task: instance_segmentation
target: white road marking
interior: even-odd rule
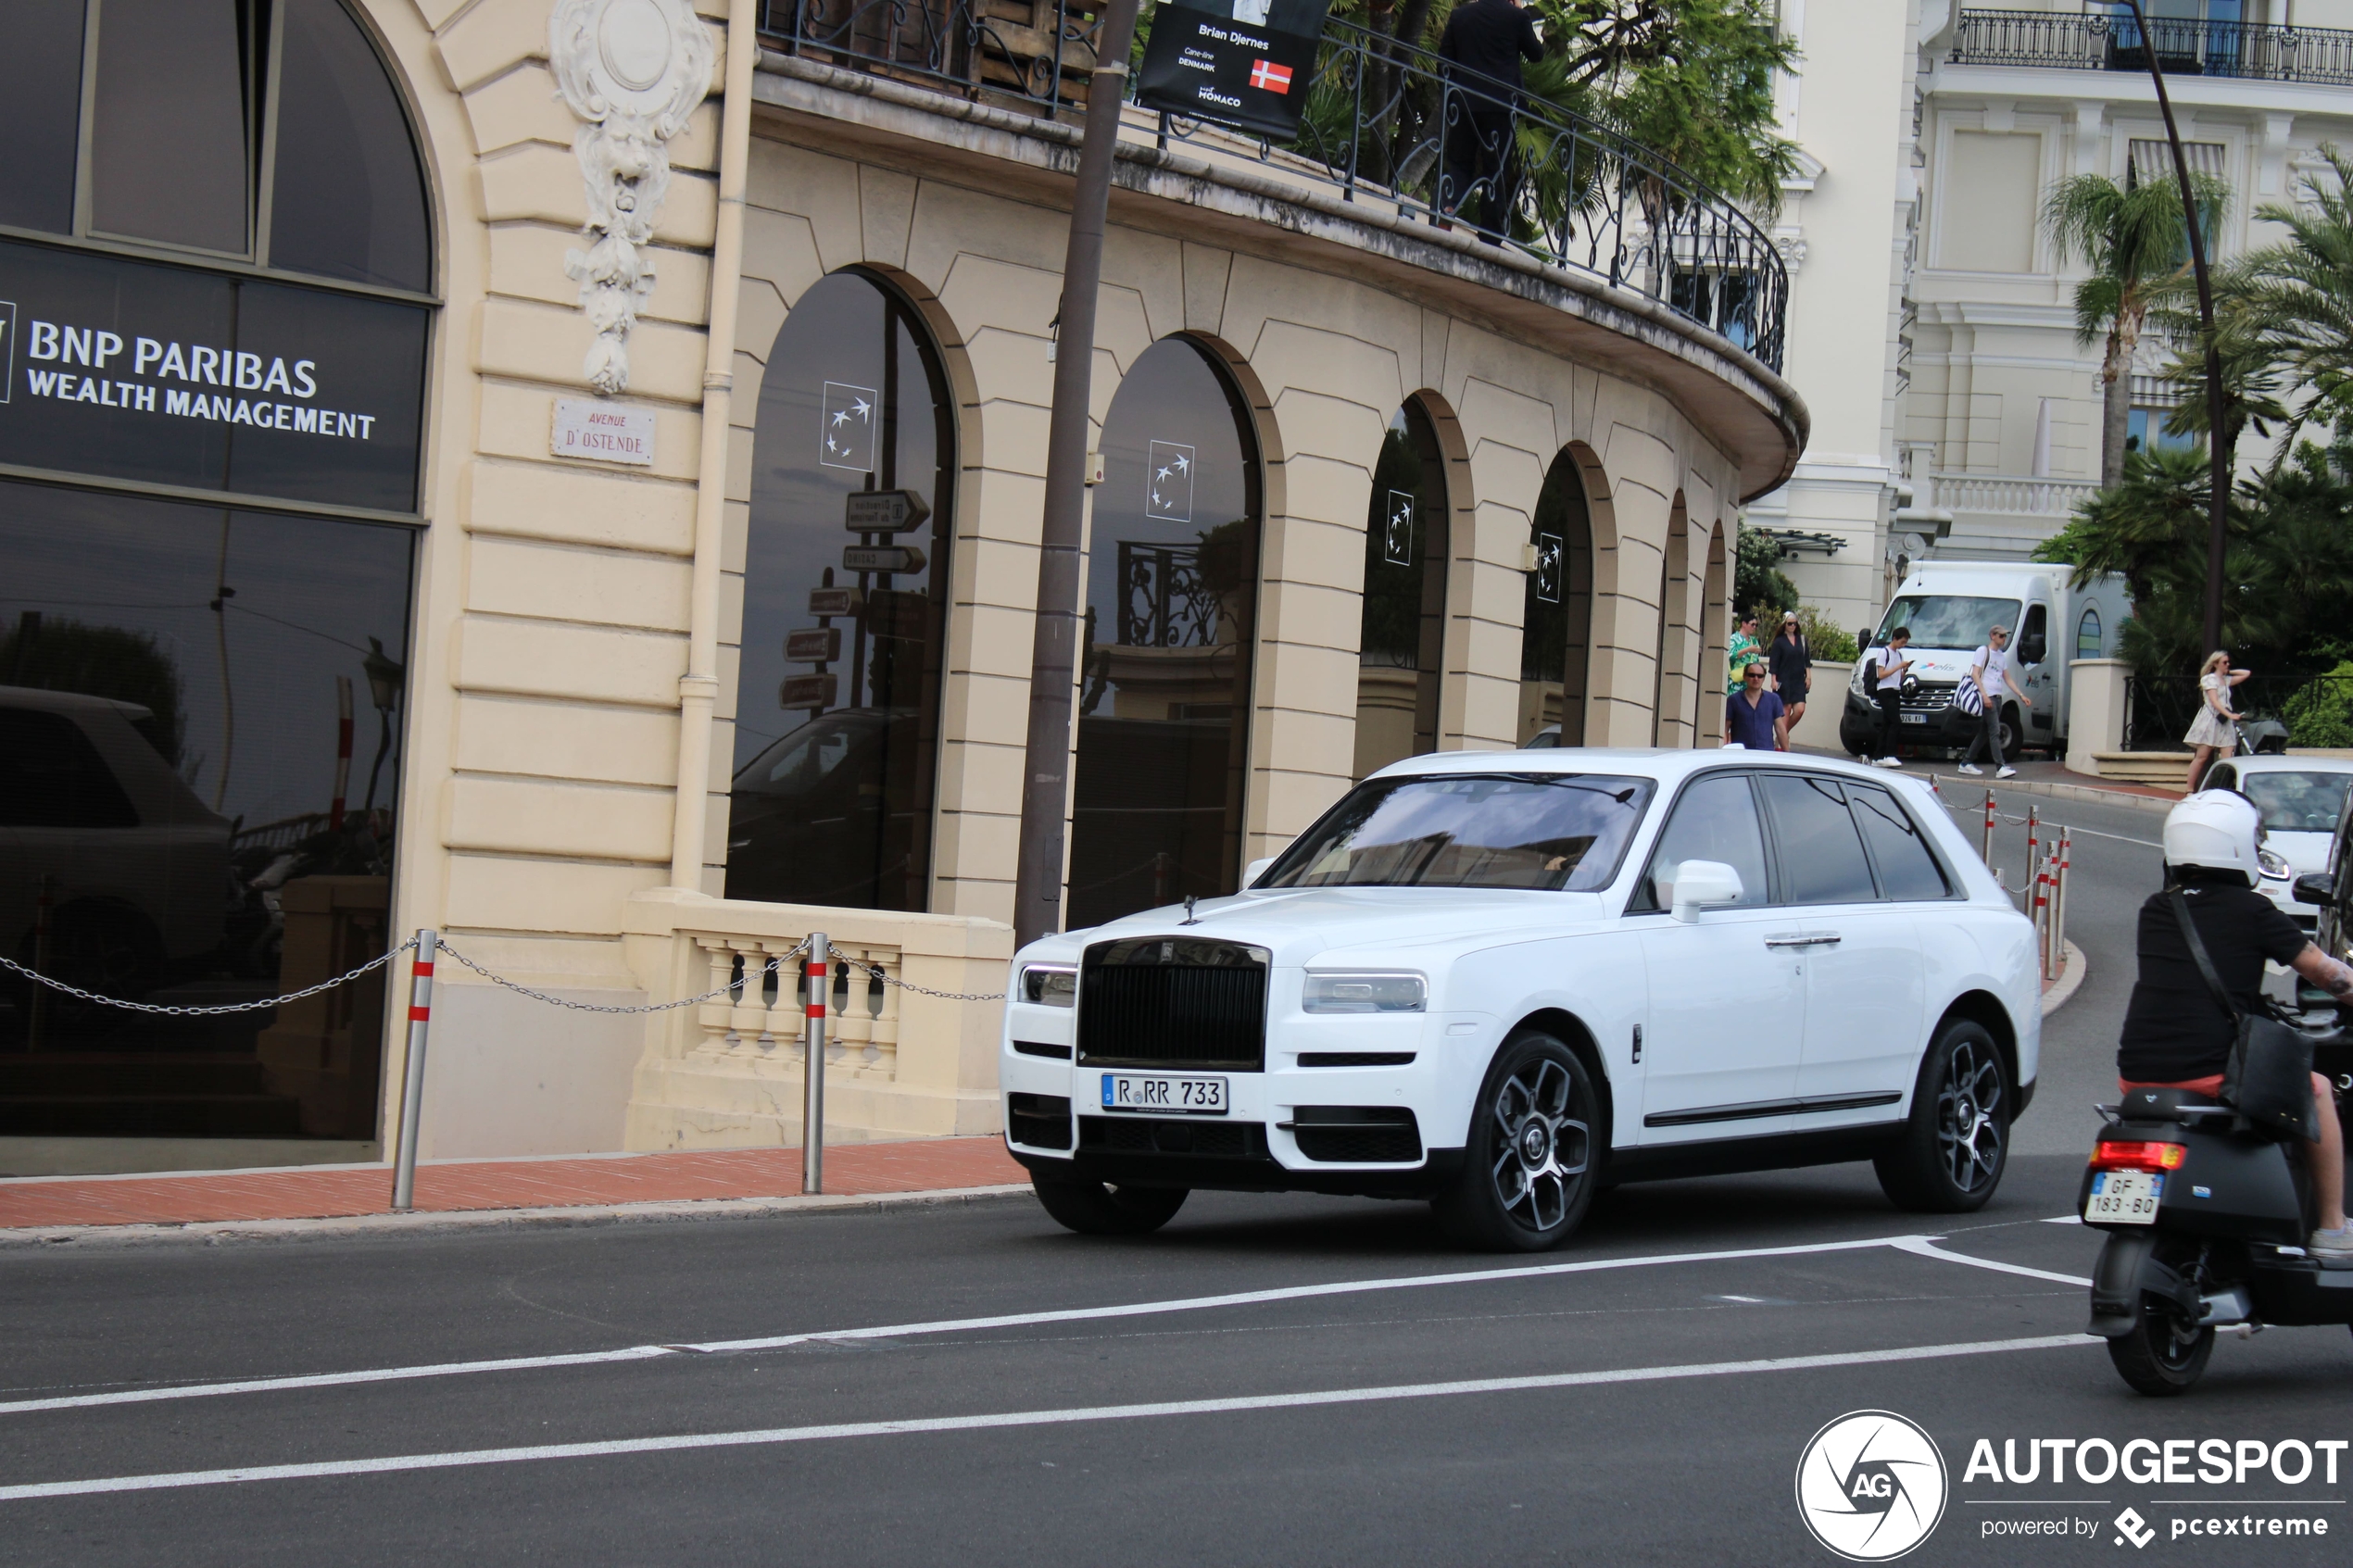
[[[1905,1237],[1890,1243],[1895,1248],[1920,1256],[2007,1273],[2089,1288],[2094,1282],[2088,1278],[2075,1276],[1948,1251],[1935,1246],[1933,1237]]]
[[[1308,1285],[1190,1298],[898,1324],[875,1325],[711,1342],[651,1344],[602,1351],[474,1361],[151,1387],[0,1402],[0,1415],[236,1395],[622,1362],[675,1355],[771,1350],[814,1343],[900,1338],[1235,1308],[1329,1297],[1539,1278],[1667,1265],[1801,1256],[1889,1248],[1935,1259],[2088,1286],[2091,1282],[1934,1249],[1931,1236],[1903,1236],[1776,1247],[1641,1256]]]
[[[27,1484],[0,1487],[0,1501],[401,1472],[913,1434],[957,1432],[1327,1406],[1888,1363],[2101,1344],[2087,1335],[2060,1335],[1867,1351],[1202,1399],[845,1424],[420,1454]]]

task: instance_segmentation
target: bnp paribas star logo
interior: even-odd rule
[[[1801,1516],[1811,1533],[1829,1550],[1852,1562],[1879,1562],[1900,1557],[1926,1539],[1939,1523],[1947,1500],[1947,1474],[1939,1449],[1925,1430],[1903,1416],[1881,1411],[1861,1411],[1840,1417],[1818,1430],[1806,1446],[1796,1472],[1796,1496]]]

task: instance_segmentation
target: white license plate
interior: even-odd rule
[[[2162,1196],[2164,1176],[2154,1173],[2132,1171],[2095,1172],[2082,1219],[2088,1223],[2151,1224],[2157,1217]]]
[[[1230,1108],[1227,1079],[1221,1077],[1184,1077],[1112,1073],[1101,1074],[1101,1107],[1107,1110],[1166,1114],[1227,1115]]]

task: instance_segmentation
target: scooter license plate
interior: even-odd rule
[[[2149,1224],[2155,1222],[2161,1202],[2164,1176],[2155,1173],[2130,1171],[2114,1171],[2095,1173],[2082,1219],[2088,1223],[2126,1224]]]

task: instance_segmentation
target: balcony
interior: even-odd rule
[[[2152,48],[2165,74],[2353,87],[2353,31],[2151,17],[2145,39],[2129,14],[2071,14],[2015,10],[1964,10],[1960,15],[1950,59],[1954,64],[2146,73]]]
[[[1491,244],[1641,296],[1780,370],[1789,282],[1773,240],[1737,206],[1655,152],[1563,107],[1443,64],[1434,56],[1337,19],[1327,22],[1298,136],[1285,144],[1173,116],[1130,111],[1129,126],[1222,161],[1250,161],[1284,179],[1418,223],[1470,229]],[[1081,119],[1100,19],[1084,0],[766,0],[761,31],[766,49],[1051,120]],[[1494,133],[1503,125],[1518,150],[1513,172],[1462,184],[1461,157],[1442,157],[1452,138]]]

